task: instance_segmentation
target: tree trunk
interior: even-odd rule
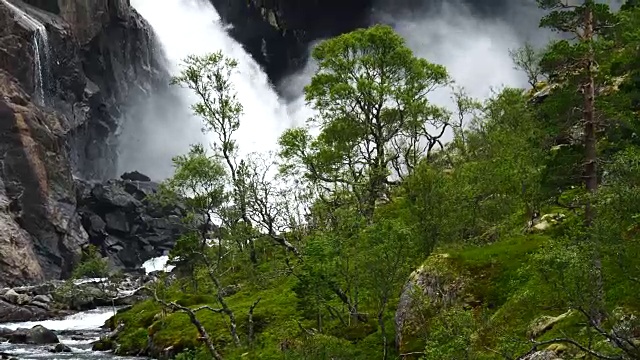
[[[217,360],[224,360],[220,354],[215,347],[208,334],[200,322],[195,315],[194,311],[185,311],[188,315],[192,323],[197,329],[199,333],[201,338],[205,343],[211,355]]]
[[[378,313],[378,322],[380,329],[383,341],[383,360],[387,360],[388,356],[388,342],[384,320],[384,312],[386,308],[386,300],[385,302],[385,306],[384,304],[382,308]]]
[[[586,189],[591,196],[596,192],[598,187],[597,170],[597,149],[595,109],[595,86],[594,71],[595,61],[591,43],[587,61],[586,74],[586,80],[584,85],[583,94],[584,105],[583,106],[584,132],[585,158],[585,167],[584,172]],[[590,7],[585,13],[585,26],[584,35],[585,41],[592,43],[594,36],[593,30],[594,24],[593,13]],[[591,224],[595,215],[589,198],[586,207],[585,214],[587,225]]]
[[[586,77],[583,92],[584,143],[585,149],[585,166],[584,170],[585,182],[585,186],[588,193],[587,201],[585,207],[585,223],[588,228],[592,226],[595,216],[595,210],[592,205],[593,198],[598,189],[597,166],[597,125],[595,115],[595,64],[593,44],[594,38],[594,15],[591,7],[588,4],[585,12],[584,37],[584,41],[589,42],[589,50],[586,67]],[[594,254],[593,256],[595,295],[592,311],[594,321],[599,325],[603,320],[604,289],[602,271],[602,262],[599,248],[600,244],[597,240],[593,243],[594,249]],[[590,233],[588,237],[592,237]]]
[[[187,314],[190,319],[191,323],[195,326],[200,336],[200,339],[204,342],[212,357],[217,360],[223,360],[223,358],[216,348],[214,344],[206,330],[202,324],[198,319],[195,312],[199,309],[193,310],[187,307],[182,306],[174,302],[169,303],[162,300],[158,297],[156,290],[151,290],[148,288],[153,294],[155,301],[163,305],[163,313],[167,308],[176,311],[181,311]],[[208,308],[215,312],[219,312],[219,310]]]
[[[258,298],[252,305],[249,310],[248,315],[248,337],[249,347],[253,349],[254,343],[254,323],[253,316],[255,308],[258,304],[262,298]]]

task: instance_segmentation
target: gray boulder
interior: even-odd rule
[[[31,297],[25,294],[20,294],[15,291],[16,290],[10,289],[3,296],[2,294],[2,299],[12,304],[19,305],[23,305],[27,304],[31,301]]]
[[[38,295],[34,297],[32,301],[35,302],[37,302],[47,304],[52,302],[52,299],[50,295]]]
[[[1,300],[0,301],[0,323],[13,322],[35,321],[42,320],[49,318],[52,316],[47,310],[34,306],[29,305],[25,306],[20,306]]]
[[[63,343],[58,343],[55,347],[49,350],[52,353],[61,353],[63,352],[68,353],[72,352],[71,348],[66,345],[62,344]]]
[[[50,330],[40,325],[37,325],[30,329],[19,329],[8,335],[9,343],[20,344],[44,345],[47,344],[56,344],[60,342],[56,334]]]

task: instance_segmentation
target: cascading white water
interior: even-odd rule
[[[32,45],[34,54],[34,75],[36,102],[40,105],[45,105],[46,101],[46,96],[45,92],[46,86],[46,81],[48,81],[49,63],[49,44],[47,31],[45,26],[35,18],[25,12],[16,6],[10,3],[9,0],[1,0],[16,16],[17,21],[21,22],[24,26],[33,31]]]
[[[67,317],[63,319],[16,323],[1,324],[0,326],[6,328],[13,330],[20,328],[32,328],[33,326],[40,325],[45,327],[50,330],[56,331],[65,330],[95,330],[103,326],[106,321],[114,315],[113,309],[103,308],[79,313]]]
[[[275,149],[276,139],[293,121],[285,103],[278,96],[264,71],[239,43],[234,40],[227,34],[218,14],[212,4],[206,0],[132,0],[131,4],[149,23],[154,30],[168,60],[167,68],[174,76],[180,71],[182,62],[188,55],[201,55],[221,50],[225,55],[238,61],[238,69],[232,76],[233,84],[244,109],[240,127],[235,137],[239,144],[241,154],[266,151]],[[157,110],[151,109],[129,123],[130,129],[124,129],[120,147],[122,157],[119,171],[138,170],[158,180],[172,175],[170,157],[187,152],[190,143],[206,141],[200,134],[201,121],[185,111],[177,114],[175,109],[170,109],[170,113],[158,114]],[[186,108],[198,100],[190,91],[176,86],[173,90],[183,104],[174,104]]]
[[[144,262],[142,266],[147,274],[157,271],[161,271],[170,272],[176,266],[169,265],[167,264],[169,259],[167,255],[162,256],[150,259]]]
[[[107,352],[91,351],[92,343],[99,339],[106,332],[101,328],[108,319],[114,315],[112,308],[102,308],[74,314],[63,319],[15,323],[0,324],[0,326],[11,330],[15,330],[20,328],[29,329],[37,325],[42,326],[57,333],[60,342],[70,347],[71,352],[53,354],[49,350],[53,345],[45,345],[13,344],[0,342],[0,352],[25,360],[57,360],[68,359],[79,360],[83,359],[90,360],[136,359],[128,357],[119,357]]]

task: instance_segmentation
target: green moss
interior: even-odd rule
[[[273,354],[274,359],[282,356],[279,345],[284,339],[297,337],[299,330],[297,322],[299,317],[296,311],[296,297],[291,289],[294,283],[293,279],[283,278],[278,285],[270,288],[247,287],[238,293],[228,297],[227,301],[237,317],[239,335],[243,340],[247,337],[248,310],[257,298],[262,298],[254,313],[254,327],[256,334],[256,353],[260,352],[261,359],[268,359],[269,354]],[[148,334],[153,345],[152,352],[171,347],[177,351],[200,348],[199,334],[185,313],[163,313],[158,305],[149,300],[141,303],[118,315],[119,321],[125,324],[125,329],[117,339],[124,353],[134,353],[133,347],[146,348]],[[219,348],[225,348],[232,343],[228,318],[224,315],[204,310],[198,313],[198,318],[209,332],[211,337]],[[184,306],[196,307],[204,304],[219,307],[212,295],[183,295],[176,292],[174,300]],[[234,357],[233,348],[229,346],[230,357]],[[144,343],[140,340],[144,333]]]
[[[94,351],[108,351],[113,350],[114,345],[113,341],[109,338],[107,337],[103,337],[93,344],[92,349]]]
[[[550,263],[545,260],[561,249],[566,252],[567,243],[548,234],[513,236],[506,240],[483,246],[461,245],[441,248],[425,262],[422,269],[441,275],[454,273],[453,279],[464,279],[463,293],[455,303],[448,308],[431,310],[425,324],[421,329],[426,332],[422,338],[417,337],[406,347],[416,350],[420,347],[430,349],[428,358],[435,358],[458,351],[463,346],[472,349],[474,358],[494,359],[496,351],[507,354],[522,354],[529,350],[532,327],[536,320],[560,317],[550,326],[536,334],[536,339],[541,341],[562,337],[568,337],[587,344],[593,341],[594,333],[587,325],[585,317],[578,311],[567,313],[571,306],[570,296],[581,297],[580,289],[586,297],[588,289],[572,288],[574,284],[584,280],[571,277],[584,275],[581,266],[587,266],[582,259],[561,258],[561,267],[557,269],[547,269]],[[609,259],[603,263],[607,274],[606,301],[610,308],[624,304],[631,311],[637,311],[638,300],[628,279]],[[564,345],[556,350],[578,356],[579,351],[571,346]],[[565,285],[559,285],[558,279],[545,277],[550,272],[555,272],[564,277]],[[599,342],[595,346],[611,353],[612,349],[604,342]],[[578,264],[578,271],[572,268],[571,260]],[[466,339],[473,339],[466,345],[459,343]],[[469,329],[473,329],[472,335],[465,334]],[[473,324],[469,324],[469,315],[473,318]],[[457,352],[456,357],[467,356]]]
[[[119,346],[116,350],[116,354],[123,355],[137,355],[144,354],[148,346],[148,336],[149,334],[147,330],[139,328],[134,330],[130,332],[125,336],[119,336],[118,341]]]

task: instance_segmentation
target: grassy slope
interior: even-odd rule
[[[434,354],[446,354],[450,351],[458,351],[463,345],[455,341],[456,326],[463,327],[460,337],[470,339],[467,345],[478,359],[500,359],[496,352],[520,354],[531,348],[526,339],[534,321],[544,315],[554,317],[567,312],[569,306],[560,293],[540,276],[539,255],[557,245],[551,236],[530,234],[516,236],[490,245],[478,246],[450,246],[438,249],[425,263],[426,267],[446,267],[457,276],[466,279],[463,295],[455,306],[457,312],[439,310],[431,313],[425,327],[429,333],[429,347]],[[380,336],[370,323],[346,330],[336,322],[325,325],[327,335],[306,336],[302,328],[313,329],[314,322],[306,319],[297,308],[297,299],[292,289],[295,284],[295,277],[280,277],[259,286],[247,287],[227,299],[238,318],[239,334],[246,340],[248,309],[259,296],[262,300],[255,311],[256,333],[256,344],[253,350],[236,350],[231,344],[226,317],[204,311],[198,316],[228,359],[323,359],[333,357],[340,359],[366,359],[379,357]],[[137,353],[151,343],[154,349],[172,348],[179,350],[198,347],[197,333],[186,315],[179,313],[161,315],[160,307],[147,300],[118,316],[127,325],[119,340],[121,353]],[[576,313],[572,313],[536,339],[541,340],[567,336],[588,342],[590,334],[584,326],[584,319]],[[624,281],[616,281],[616,276],[611,276],[608,283],[607,300],[612,308],[622,305],[635,310],[640,308],[639,300]],[[179,296],[181,304],[188,306],[215,303],[212,296]],[[416,336],[409,348],[422,351],[426,344],[424,337]],[[473,324],[460,320],[470,314],[473,319]],[[389,312],[389,328],[393,329],[393,313]],[[439,323],[445,327],[445,337],[437,327]]]

